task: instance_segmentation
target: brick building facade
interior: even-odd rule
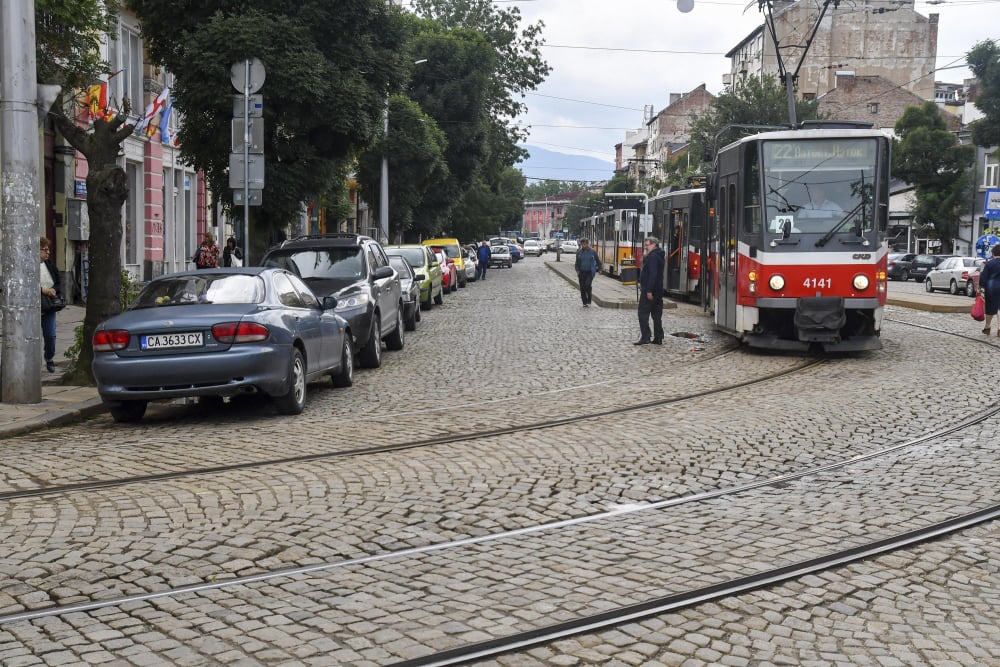
[[[892,131],[896,123],[908,106],[923,106],[926,100],[880,76],[858,76],[840,73],[835,80],[835,87],[818,98],[820,112],[838,120],[862,121],[872,123],[874,128]],[[942,109],[941,114],[947,125],[949,131],[956,132],[962,127],[961,119],[948,111]]]
[[[924,16],[914,11],[914,0],[864,0],[856,4],[841,3],[837,8],[831,4],[817,27],[815,35],[799,71],[796,85],[797,93],[805,99],[817,98],[835,87],[837,72],[849,72],[859,76],[880,76],[908,90],[923,100],[933,100],[935,93],[934,75],[937,49],[938,14]],[[821,4],[777,0],[774,7],[774,28],[788,71],[795,71],[799,65],[800,51],[788,45],[805,45],[822,9]],[[730,59],[730,72],[722,78],[724,84],[734,83],[742,77],[779,74],[775,45],[767,27],[763,24],[725,55]]]

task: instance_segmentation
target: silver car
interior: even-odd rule
[[[967,257],[948,257],[927,273],[924,282],[926,292],[932,292],[938,290],[946,290],[953,295],[961,292],[966,293],[970,296],[974,296],[975,292],[972,274],[985,264],[985,260],[974,256]]]
[[[462,249],[466,271],[467,281],[475,281],[477,278],[478,260],[476,252],[468,248],[464,248]]]
[[[140,421],[150,400],[184,397],[225,396],[259,392],[271,396],[280,414],[299,414],[305,406],[307,384],[329,374],[335,386],[345,387],[353,384],[354,352],[347,321],[335,313],[336,297],[317,298],[297,276],[283,269],[252,267],[191,271],[163,276],[148,283],[128,310],[98,325],[93,338],[93,370],[100,396],[117,422]]]

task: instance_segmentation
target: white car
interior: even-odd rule
[[[560,248],[561,252],[571,253],[575,253],[579,250],[579,246],[576,240],[569,239],[561,241],[561,246]]]
[[[967,257],[952,257],[944,259],[941,263],[927,273],[924,283],[926,292],[932,292],[936,290],[947,290],[953,295],[962,292],[974,297],[975,290],[972,273],[981,268],[985,264],[985,260],[972,256]]]
[[[491,252],[490,264],[489,265],[491,268],[495,266],[510,268],[512,267],[512,258],[509,247],[505,245],[497,245],[490,248]]]
[[[468,281],[475,281],[477,278],[477,270],[478,260],[476,254],[466,247],[462,249],[466,273],[466,277]]]
[[[536,239],[526,239],[523,245],[524,255],[531,255],[540,256],[545,251],[545,247]]]

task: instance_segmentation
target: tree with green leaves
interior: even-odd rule
[[[987,40],[976,45],[967,55],[967,61],[978,82],[978,89],[974,105],[986,116],[972,123],[972,140],[976,145],[985,147],[1000,146],[1000,46],[995,41]]]
[[[759,130],[727,126],[788,126],[788,103],[785,88],[773,75],[745,77],[714,98],[705,113],[695,116],[691,124],[689,150],[700,159],[707,149],[713,154],[719,148],[744,136],[755,133]],[[796,117],[800,122],[819,118],[818,102],[814,100],[795,100]]]
[[[526,201],[532,201],[544,199],[545,197],[557,195],[562,193],[573,192],[590,189],[592,186],[590,183],[581,181],[573,181],[551,180],[546,179],[529,184],[525,186],[524,196]]]
[[[959,144],[957,137],[949,131],[935,103],[931,101],[919,106],[908,107],[894,127],[899,139],[894,140],[892,158],[892,174],[914,185],[916,200],[914,217],[918,233],[926,234],[931,232],[946,245],[952,246],[956,237],[960,211],[968,200],[967,193],[969,182],[967,170],[974,160],[974,146]]]
[[[130,107],[126,102],[113,116],[94,119],[91,129],[80,127],[75,121],[75,115],[87,87],[105,75],[109,66],[100,57],[100,41],[115,25],[118,4],[113,0],[77,0],[70,2],[55,0],[36,0],[36,50],[38,83],[61,84],[63,90],[48,117],[65,140],[85,157],[88,163],[87,198],[90,233],[88,249],[91,274],[102,278],[91,281],[83,327],[83,344],[74,367],[64,375],[63,382],[75,384],[92,384],[91,365],[93,353],[90,343],[94,331],[99,323],[120,312],[121,270],[120,248],[122,235],[121,208],[128,194],[125,171],[116,163],[122,144],[135,128],[128,120]]]
[[[501,175],[489,182],[479,176],[452,211],[452,224],[450,231],[458,238],[471,241],[483,239],[495,234],[498,229],[504,230],[521,229],[524,215],[524,175],[514,167],[508,167]]]
[[[443,130],[446,141],[444,154],[448,170],[447,178],[429,191],[414,211],[413,232],[426,237],[451,232],[451,212],[479,176],[487,155],[490,120],[487,95],[495,65],[495,52],[482,34],[467,28],[446,28],[429,19],[417,19],[421,28],[409,41],[410,53],[428,62],[414,68],[408,94]]]
[[[416,102],[404,95],[394,95],[390,98],[389,111],[390,130],[387,137],[382,138],[359,155],[358,162],[358,178],[368,203],[376,208],[380,207],[380,183],[382,157],[386,156],[389,175],[389,237],[393,240],[413,227],[415,210],[419,207],[428,191],[442,186],[448,179],[449,173],[445,155],[447,142],[445,134],[433,119],[425,113]]]
[[[483,184],[496,195],[506,197],[511,183],[508,169],[524,158],[525,152],[519,145],[527,136],[527,130],[516,122],[526,106],[519,100],[543,81],[551,69],[541,56],[541,22],[523,26],[519,8],[498,8],[489,0],[415,0],[413,7],[418,16],[434,22],[440,31],[426,30],[411,42],[411,55],[428,59],[428,64],[414,70],[411,95],[441,126],[448,136],[449,146],[448,164],[453,180],[450,187],[434,191],[417,217],[420,225],[449,224],[449,209],[461,206],[463,220],[451,215],[450,225],[477,224],[472,220],[491,217],[491,211],[476,207],[491,200],[483,196]],[[465,56],[458,63],[447,57],[448,41],[460,36],[465,40],[483,39],[488,52],[478,52],[475,61]],[[452,93],[472,96],[460,111],[452,109],[457,100]],[[443,63],[451,61],[453,66],[440,69],[433,67],[436,57]],[[473,70],[472,65],[482,66],[486,70]],[[462,203],[467,192],[472,199]]]
[[[397,12],[390,12],[382,0],[290,3],[284,0],[247,0],[236,3],[219,0],[125,0],[140,18],[151,59],[176,77],[171,92],[184,121],[178,136],[183,158],[205,173],[210,188],[228,207],[233,203],[228,174],[234,89],[230,81],[230,65],[255,57],[263,62],[267,76],[260,93],[263,97],[265,181],[262,206],[251,211],[250,261],[262,255],[271,236],[297,218],[303,201],[338,192],[359,151],[382,138],[386,95],[400,90],[407,70],[402,21]]]
[[[499,165],[513,165],[523,157],[524,151],[517,146],[527,138],[527,130],[514,122],[528,108],[520,99],[543,82],[552,69],[541,56],[541,47],[544,41],[541,35],[544,23],[540,22],[523,26],[520,11],[517,7],[499,8],[490,0],[415,0],[413,5],[417,15],[432,19],[447,29],[466,28],[481,32],[495,52],[494,70],[490,79],[487,102],[494,132],[491,138],[491,157]]]

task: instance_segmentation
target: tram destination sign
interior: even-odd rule
[[[871,168],[875,163],[878,143],[873,139],[843,139],[764,141],[764,165],[770,169],[814,169]]]

